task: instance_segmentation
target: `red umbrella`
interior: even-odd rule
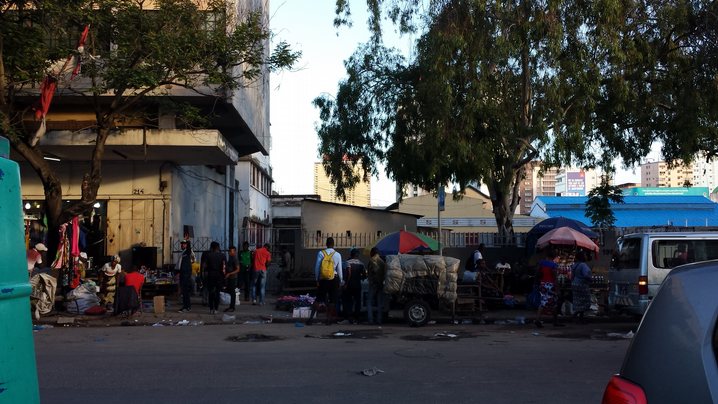
[[[550,244],[559,245],[574,245],[578,247],[582,247],[594,251],[598,251],[599,247],[589,238],[584,234],[569,227],[562,227],[550,231],[540,238],[538,240],[537,244],[539,248],[544,248]]]

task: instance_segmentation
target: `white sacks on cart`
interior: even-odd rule
[[[401,255],[390,255],[386,257],[387,272],[385,282],[385,292],[389,294],[395,294],[403,292],[407,292],[420,294],[435,290],[439,298],[453,300],[456,296],[456,287],[457,273],[460,262],[457,258],[430,255],[399,254]]]

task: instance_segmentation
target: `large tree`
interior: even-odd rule
[[[318,129],[326,171],[336,183],[338,195],[362,178],[342,162],[347,158],[364,169],[364,177],[377,172],[377,163],[385,162],[388,175],[401,186],[412,182],[430,190],[452,181],[462,189],[476,180],[488,186],[499,231],[512,233],[512,217],[520,201],[519,186],[529,163],[541,157],[545,166],[575,165],[598,166],[612,172],[614,159],[621,157],[626,165],[633,165],[649,152],[655,140],[663,143],[663,154],[669,161],[677,157],[690,160],[699,149],[715,154],[718,137],[718,98],[716,53],[716,4],[706,1],[532,1],[430,0],[421,24],[417,23],[418,0],[371,0],[373,39],[345,62],[349,78],[341,82],[336,97],[322,96],[316,99],[322,121]],[[418,29],[422,31],[410,61],[382,46],[378,22],[383,10],[405,30]],[[337,25],[348,21],[347,2],[338,0]]]
[[[12,146],[38,174],[44,186],[46,216],[51,230],[88,209],[95,201],[102,179],[102,163],[105,143],[109,135],[125,122],[148,122],[157,117],[158,104],[171,109],[191,124],[206,124],[211,111],[203,111],[191,104],[173,102],[168,88],[184,88],[209,97],[228,98],[237,90],[250,86],[270,71],[291,67],[300,55],[281,42],[271,53],[268,48],[270,34],[267,15],[259,9],[240,12],[234,3],[221,0],[154,0],[61,0],[57,2],[42,0],[3,0],[0,18],[0,134],[10,139]],[[61,179],[45,157],[33,118],[32,106],[39,95],[38,88],[44,79],[47,94],[53,94],[53,84],[63,97],[72,96],[94,113],[95,121],[89,128],[96,136],[92,154],[87,156],[90,166],[81,183],[82,197],[63,209]],[[81,68],[75,76],[73,67],[80,60]],[[84,32],[84,49],[77,49]]]

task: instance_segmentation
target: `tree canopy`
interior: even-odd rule
[[[593,226],[599,229],[606,229],[610,230],[614,228],[616,220],[615,216],[611,207],[612,204],[624,204],[624,199],[622,190],[617,187],[610,184],[610,180],[608,176],[602,176],[600,185],[589,191],[585,206],[585,217],[589,218]]]
[[[653,143],[660,140],[666,160],[678,158],[690,161],[699,150],[715,156],[718,137],[718,105],[716,37],[716,4],[706,1],[640,1],[624,2],[580,1],[392,0],[367,0],[372,16],[373,41],[359,48],[346,63],[348,77],[340,83],[336,97],[322,95],[315,100],[322,121],[318,129],[321,142],[319,151],[340,195],[361,178],[342,162],[346,158],[364,168],[364,176],[376,173],[377,162],[386,163],[387,174],[401,186],[411,183],[433,191],[439,184],[456,183],[461,191],[473,181],[487,184],[500,231],[512,232],[512,216],[522,196],[518,190],[530,162],[541,159],[544,167],[574,165],[585,167],[601,166],[610,173],[617,157],[630,167],[650,152]],[[406,30],[419,29],[422,33],[416,44],[410,60],[382,46],[378,22],[383,14]],[[337,24],[349,21],[346,1],[337,1]]]
[[[195,125],[206,124],[207,115],[191,104],[174,103],[168,88],[181,87],[202,95],[220,98],[232,97],[234,91],[252,85],[270,70],[290,68],[301,55],[282,41],[272,52],[268,48],[270,34],[267,15],[261,9],[241,11],[232,3],[219,0],[156,0],[151,2],[139,0],[63,0],[56,2],[41,0],[2,1],[0,20],[0,134],[10,139],[12,146],[37,172],[44,185],[48,223],[55,226],[86,210],[94,202],[102,180],[101,165],[105,142],[111,131],[127,121],[147,120],[160,103],[175,110],[180,117]],[[95,124],[87,128],[96,134],[94,149],[87,159],[91,164],[90,172],[85,174],[82,185],[82,197],[63,210],[60,178],[45,159],[41,145],[36,142],[36,127],[31,128],[33,103],[40,97],[38,88],[43,80],[56,86],[55,93],[83,100],[95,116]],[[72,69],[79,59],[82,70]],[[77,48],[83,37],[85,46]]]

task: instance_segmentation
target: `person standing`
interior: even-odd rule
[[[235,246],[230,246],[228,253],[230,254],[227,262],[225,278],[226,286],[226,291],[230,296],[230,304],[228,308],[223,311],[225,312],[235,312],[236,294],[235,290],[237,285],[238,274],[240,270],[239,263]]]
[[[210,245],[210,251],[202,254],[202,261],[201,265],[205,273],[205,281],[208,294],[208,303],[210,310],[210,314],[217,314],[220,298],[219,294],[222,288],[224,279],[225,265],[227,260],[225,255],[220,252],[220,247],[218,242],[212,242]]]
[[[537,312],[537,317],[534,323],[537,327],[542,328],[541,317],[544,311],[547,309],[552,312],[553,321],[553,325],[559,327],[565,325],[558,322],[558,300],[559,300],[557,283],[558,277],[557,262],[559,258],[554,250],[550,250],[546,253],[548,259],[540,261],[538,264],[539,269],[537,275],[540,279],[540,285],[539,290],[541,298],[540,306]]]
[[[108,308],[110,305],[114,304],[115,292],[118,285],[119,275],[121,271],[120,259],[119,255],[113,255],[110,263],[106,263],[100,270],[103,274],[100,278],[100,292],[98,296],[101,300],[103,305]]]
[[[585,251],[579,251],[576,255],[576,261],[573,265],[571,270],[572,292],[572,306],[574,311],[573,318],[575,323],[580,324],[587,324],[584,318],[584,312],[590,308],[591,303],[590,284],[592,279],[591,270],[586,263],[587,257]]]
[[[376,324],[381,324],[383,307],[384,281],[386,273],[386,267],[385,262],[379,257],[378,248],[374,247],[370,252],[371,258],[367,270],[367,274],[369,285],[369,292],[367,301],[368,319],[368,324],[373,324],[373,308],[372,304],[375,298],[376,299],[377,307],[377,320]]]
[[[279,279],[279,290],[277,295],[281,295],[286,287],[287,280],[291,271],[291,255],[288,251],[286,244],[281,247],[281,259]]]
[[[267,266],[271,260],[270,246],[267,242],[263,247],[259,248],[254,251],[253,258],[252,287],[252,304],[264,305]]]
[[[183,306],[179,311],[181,313],[186,313],[191,311],[191,305],[190,296],[192,292],[192,250],[189,235],[185,235],[185,240],[182,240],[180,245],[181,249],[180,256],[175,268],[179,272],[180,278],[180,288]]]
[[[359,250],[355,247],[350,250],[350,259],[343,263],[343,267],[344,271],[343,275],[344,283],[341,297],[345,320],[350,321],[350,317],[353,317],[353,324],[357,324],[361,310],[361,281],[366,279],[366,272],[364,264],[358,258],[359,254]]]
[[[334,241],[333,237],[328,237],[326,243],[327,248],[318,252],[315,268],[315,277],[317,281],[317,295],[315,300],[311,306],[310,316],[305,325],[312,325],[319,303],[327,303],[327,296],[329,297],[327,317],[326,325],[330,325],[332,316],[338,299],[339,288],[342,282],[341,257],[340,253],[334,249]]]
[[[485,243],[480,243],[477,249],[475,250],[473,260],[474,264],[474,268],[478,268],[479,264],[479,261],[483,259],[483,251],[485,247]]]
[[[239,259],[240,269],[238,282],[240,289],[244,288],[244,300],[249,302],[250,296],[251,283],[252,273],[252,251],[249,250],[249,243],[245,241],[242,245],[242,250],[239,254]]]

